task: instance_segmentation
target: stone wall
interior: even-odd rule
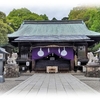
[[[19,68],[18,64],[6,64],[4,67],[4,76],[5,78],[18,77],[20,76]]]

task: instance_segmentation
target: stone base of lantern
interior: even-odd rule
[[[85,68],[86,66],[86,71],[85,76],[90,77],[100,77],[100,66],[98,65],[86,65]]]
[[[6,78],[19,77],[20,75],[19,68],[18,64],[6,64],[4,67],[4,77]]]

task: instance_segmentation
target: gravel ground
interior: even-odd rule
[[[0,95],[8,91],[14,87],[19,84],[23,81],[30,77],[30,76],[34,74],[34,72],[32,73],[22,73],[20,77],[14,78],[5,78],[5,82],[1,83],[0,84]]]
[[[88,77],[85,76],[84,73],[77,73],[72,75],[74,75],[74,76],[89,86],[100,93],[100,78]]]

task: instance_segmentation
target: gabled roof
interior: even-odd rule
[[[91,31],[87,29],[86,25],[85,24],[82,20],[68,20],[64,21],[24,21],[21,26],[18,30],[19,31],[17,31],[13,33],[8,35],[9,38],[14,37],[21,37],[16,40],[20,39],[18,40],[25,39],[27,36],[30,40],[30,37],[35,40],[36,38],[43,39],[45,38],[46,40],[45,36],[50,36],[46,39],[50,39],[51,36],[51,40],[54,39],[69,39],[67,40],[76,39],[90,39],[86,36],[100,36],[100,33]],[[40,38],[41,36],[44,38]]]

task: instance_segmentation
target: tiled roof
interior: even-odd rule
[[[73,40],[80,39],[78,40],[83,39],[90,39],[85,36],[100,36],[100,33],[91,31],[87,29],[86,25],[85,24],[82,20],[68,20],[66,21],[24,21],[21,26],[18,30],[19,31],[17,31],[13,33],[8,35],[8,37],[20,37],[19,40],[23,37],[24,40],[25,38],[28,39],[26,38],[27,36],[29,40],[32,39],[36,40],[41,39],[41,40],[45,39],[50,40],[48,39],[53,40],[62,39]],[[46,39],[45,37],[46,35]],[[32,38],[29,38],[30,37]]]
[[[76,35],[78,36],[74,35],[74,36],[70,35],[66,36],[67,35],[62,35],[56,36],[58,35],[51,35],[53,36],[49,35],[51,36],[43,35],[41,36],[37,35],[39,36],[36,35],[34,36],[23,36],[25,37],[22,36],[15,39],[15,41],[25,41],[23,42],[28,41],[34,41],[41,42],[39,41],[43,42],[41,41],[49,42],[50,41],[55,42],[53,41],[58,42],[71,41],[77,41],[84,40],[88,40],[91,38],[86,37],[88,36],[80,35]]]

